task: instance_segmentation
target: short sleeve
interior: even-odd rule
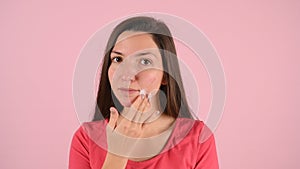
[[[218,159],[217,154],[215,140],[213,133],[209,132],[210,133],[208,137],[203,143],[199,137],[199,145],[198,149],[196,165],[195,165],[194,169],[219,169]]]
[[[69,169],[91,169],[90,165],[89,154],[89,139],[82,126],[75,132],[75,133],[72,139],[70,150],[69,161]]]

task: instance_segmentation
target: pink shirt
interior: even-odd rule
[[[183,118],[177,118],[176,120],[174,129],[163,152],[151,159],[139,162],[128,160],[126,167],[126,169],[200,169],[219,169],[214,136],[202,121]],[[107,147],[106,140],[105,127],[108,121],[101,120],[103,121],[90,122],[84,123],[75,133],[73,137],[70,150],[69,169],[101,169],[105,159],[107,151],[105,147]]]

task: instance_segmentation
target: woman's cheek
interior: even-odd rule
[[[153,91],[154,90],[159,88],[161,84],[162,76],[162,75],[158,73],[153,73],[149,74],[147,73],[143,73],[145,74],[140,74],[139,83],[140,86],[145,89],[149,92]]]
[[[109,67],[108,72],[108,77],[110,81],[111,83],[115,72],[115,69],[113,67]]]

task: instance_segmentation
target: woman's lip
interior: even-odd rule
[[[139,90],[127,88],[119,88],[120,94],[127,96],[128,96],[131,95],[129,96],[136,95],[139,91]]]
[[[119,88],[120,91],[129,92],[138,92],[139,90],[128,88]]]

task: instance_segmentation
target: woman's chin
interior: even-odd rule
[[[125,96],[121,97],[118,97],[118,99],[122,106],[127,107],[131,107],[133,103],[137,96],[123,97]]]
[[[121,101],[120,104],[121,102],[122,106],[127,107],[131,107],[132,104],[131,101]]]

